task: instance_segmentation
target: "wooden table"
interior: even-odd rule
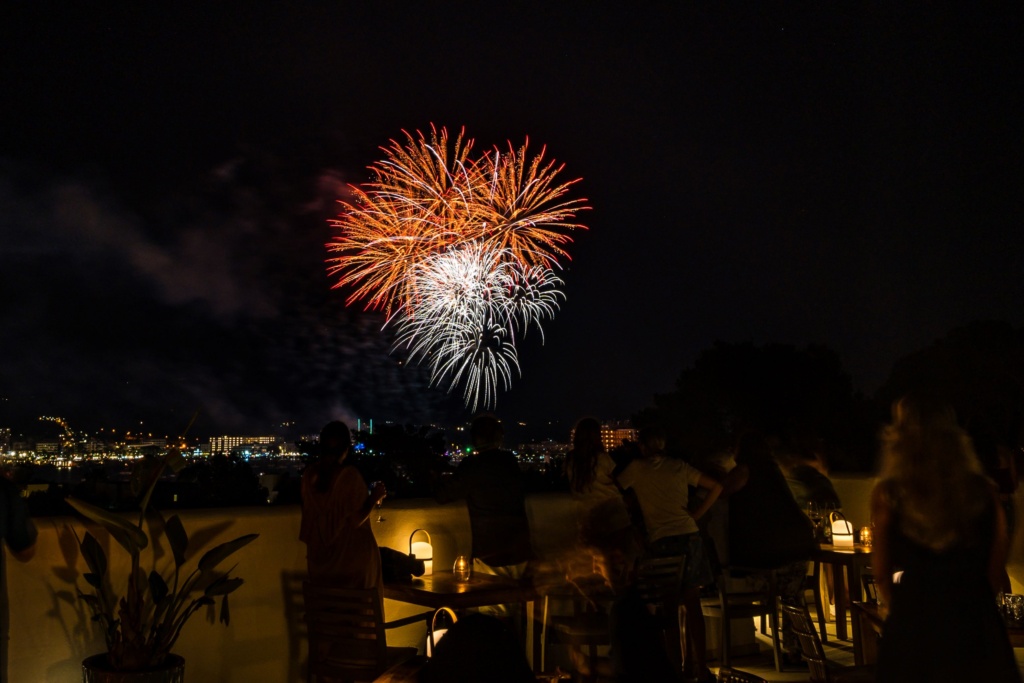
[[[813,560],[833,565],[835,594],[836,630],[837,637],[842,640],[849,640],[846,621],[847,615],[847,604],[851,599],[857,601],[862,599],[861,573],[870,563],[871,547],[856,543],[853,548],[836,546],[829,544],[820,544],[818,553]],[[848,579],[844,577],[843,568],[845,568]]]
[[[474,572],[468,581],[458,581],[450,571],[439,571],[414,579],[410,582],[384,582],[383,593],[385,598],[433,609],[447,607],[457,610],[503,604],[518,603],[523,604],[523,641],[527,641],[527,607],[531,607],[531,616],[536,620],[536,602],[538,595],[533,585],[504,577]],[[540,627],[534,622],[532,645],[532,654],[534,667],[540,666]]]

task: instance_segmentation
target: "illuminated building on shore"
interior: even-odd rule
[[[56,456],[60,454],[61,450],[61,443],[58,441],[49,441],[37,440],[34,449],[36,454],[40,456]]]
[[[238,447],[250,445],[265,446],[265,450],[271,450],[278,444],[279,438],[275,436],[226,436],[211,437],[209,451],[211,455],[216,455],[221,454],[225,455],[229,454]]]
[[[159,453],[166,450],[167,446],[167,441],[163,438],[138,438],[125,445],[124,451],[126,456],[131,457],[138,457],[145,453]]]
[[[601,437],[602,443],[606,451],[610,453],[616,448],[622,445],[623,441],[637,441],[637,431],[630,426],[628,422],[612,422],[601,424]]]
[[[623,421],[612,421],[602,423],[600,427],[600,438],[605,451],[610,453],[615,449],[621,446],[624,441],[637,441],[637,430],[632,427],[629,421],[621,420]],[[575,433],[575,426],[570,433],[570,442],[574,439]]]

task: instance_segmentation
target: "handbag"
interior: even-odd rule
[[[387,582],[399,582],[406,583],[410,582],[414,576],[422,576],[425,572],[425,566],[424,561],[413,556],[388,547],[380,547],[381,567],[382,578]]]
[[[842,513],[838,511],[832,511],[829,516],[829,522],[832,532],[832,542],[834,547],[843,548],[854,548],[854,533],[852,523],[846,520]]]

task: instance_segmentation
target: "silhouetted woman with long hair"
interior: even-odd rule
[[[346,462],[352,444],[348,427],[339,420],[324,426],[320,436],[320,459],[307,467],[302,476],[302,509],[300,540],[306,544],[308,573],[311,580],[349,588],[367,588],[379,585],[381,578],[380,552],[368,521],[375,504],[384,498],[386,492],[380,483],[369,495],[366,483],[357,469]]]
[[[630,532],[630,518],[620,490],[613,476],[615,463],[603,447],[600,424],[595,418],[583,418],[575,426],[572,439],[573,447],[566,457],[565,470],[570,486],[570,491],[577,505],[577,516],[581,542],[586,547],[604,549],[623,542]]]
[[[995,592],[1001,578],[1007,552],[1006,523],[993,483],[985,477],[967,433],[959,427],[952,409],[928,398],[906,397],[895,403],[892,422],[882,431],[881,472],[870,503],[876,532],[872,560],[881,614],[887,617],[879,647],[877,681],[909,683],[943,680],[1020,681],[1020,674],[996,605]],[[900,581],[894,584],[893,573],[902,570]]]

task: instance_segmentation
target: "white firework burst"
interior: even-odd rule
[[[543,337],[542,321],[553,317],[564,294],[557,288],[563,283],[549,267],[524,265],[509,249],[497,249],[482,242],[472,242],[430,257],[417,264],[412,274],[415,305],[398,314],[398,346],[407,346],[411,360],[429,360],[432,372],[432,382],[437,383],[448,377],[450,390],[465,380],[464,400],[473,411],[481,401],[486,408],[494,405],[499,387],[510,388],[513,372],[519,373],[518,356],[515,345],[517,333],[524,335],[531,326],[536,326]]]

